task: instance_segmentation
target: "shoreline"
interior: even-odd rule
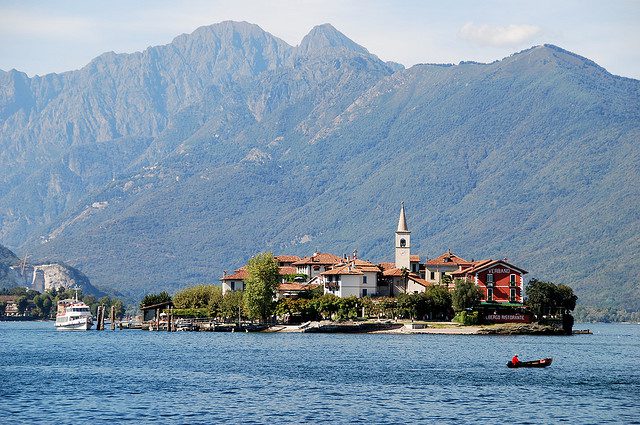
[[[452,335],[567,335],[562,329],[551,325],[531,324],[519,324],[513,323],[485,325],[464,325],[448,322],[406,323],[386,322],[382,323],[376,322],[366,322],[360,323],[356,322],[346,323],[322,322],[308,322],[301,325],[279,325],[273,326],[263,331],[273,333],[281,332],[286,333],[357,333],[406,335],[417,334]],[[585,334],[584,329],[577,334]]]

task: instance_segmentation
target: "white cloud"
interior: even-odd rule
[[[479,45],[490,46],[517,46],[523,43],[530,41],[542,31],[538,26],[524,24],[520,25],[512,24],[504,26],[490,25],[479,25],[469,22],[462,27],[459,32],[459,36],[464,39]]]

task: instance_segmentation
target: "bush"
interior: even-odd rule
[[[210,317],[210,310],[207,308],[173,308],[172,313],[175,317],[192,318],[190,317],[201,318],[205,318]]]
[[[465,311],[460,311],[454,316],[453,321],[465,325],[475,325],[479,324],[479,313],[476,311],[471,312]]]

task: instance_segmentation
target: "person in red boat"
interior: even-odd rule
[[[511,361],[513,365],[517,365],[520,361],[518,357],[518,354],[515,354],[512,359]]]

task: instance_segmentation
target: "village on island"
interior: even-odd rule
[[[303,258],[293,255],[279,255],[275,256],[279,264],[279,270],[282,280],[278,288],[278,297],[296,297],[300,292],[322,287],[325,294],[331,294],[339,297],[396,296],[403,294],[420,294],[433,285],[444,285],[453,290],[455,279],[472,280],[481,292],[481,301],[495,303],[494,307],[522,307],[525,270],[506,261],[489,259],[477,261],[468,261],[448,250],[439,256],[421,263],[420,255],[411,254],[411,233],[408,228],[404,205],[402,203],[395,238],[395,262],[385,262],[375,263],[357,258],[357,251],[351,256],[339,256],[329,253],[316,252],[309,256]],[[224,274],[221,279],[223,294],[229,291],[242,291],[248,274],[245,266],[230,274]],[[287,281],[285,277],[294,275],[307,277],[293,282]],[[524,316],[520,315],[510,320],[526,321]]]
[[[316,251],[305,258],[296,255],[263,253],[255,255],[243,266],[230,273],[225,271],[220,279],[221,285],[207,284],[188,286],[171,295],[166,292],[146,295],[138,307],[129,306],[127,316],[122,301],[108,297],[97,298],[89,294],[78,297],[71,286],[56,278],[60,273],[48,275],[35,266],[31,286],[22,289],[26,294],[0,296],[0,318],[7,320],[45,319],[56,317],[57,326],[71,326],[68,320],[74,319],[74,309],[85,312],[78,319],[82,328],[103,330],[105,321],[114,329],[121,329],[226,331],[371,332],[417,332],[436,333],[445,327],[457,327],[456,333],[572,333],[573,319],[570,313],[575,307],[577,298],[570,287],[531,279],[525,287],[526,270],[506,258],[496,259],[468,260],[449,250],[436,257],[423,260],[412,252],[411,233],[402,202],[393,241],[394,262],[374,262],[359,258],[357,251],[348,256]],[[271,273],[267,287],[251,288],[252,272],[251,263],[259,258],[266,261]],[[496,324],[513,326],[506,331],[497,331]],[[45,291],[37,291],[43,284]]]

